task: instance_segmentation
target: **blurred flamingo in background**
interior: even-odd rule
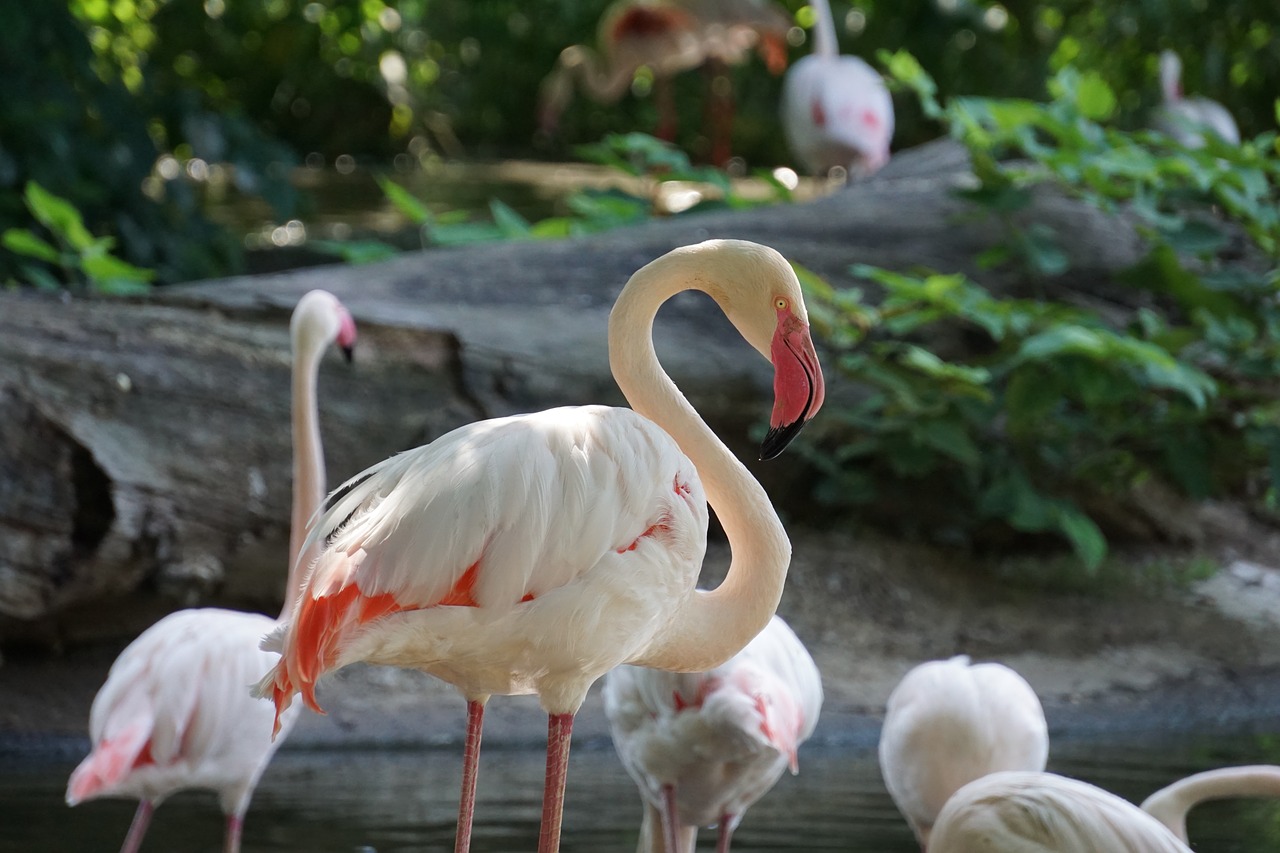
[[[1184,823],[1187,810],[1203,800],[1245,796],[1280,797],[1280,768],[1267,766],[1220,769],[1194,775],[1154,794],[1144,804],[1153,814],[1093,785],[1049,773],[1007,771],[988,775],[963,786],[947,803],[936,820],[928,853],[1024,853],[1029,850],[1050,853],[1098,853],[1102,851],[1140,851],[1144,853],[1188,853]]]
[[[949,798],[966,783],[993,772],[1011,770],[1041,771],[1046,765],[1049,743],[1046,719],[1036,693],[1018,673],[998,663],[971,665],[967,656],[957,656],[948,660],[927,662],[912,669],[890,694],[879,743],[879,760],[885,785],[923,847],[928,846],[933,823]]]
[[[725,664],[705,672],[683,674],[620,665],[605,677],[603,697],[615,747],[628,772],[640,788],[645,806],[638,853],[693,853],[698,826],[718,824],[718,853],[728,852],[732,835],[748,807],[770,790],[787,768],[798,772],[797,749],[813,731],[823,701],[819,671],[804,646],[782,619],[775,615],[762,632]]]
[[[869,65],[857,57],[839,55],[835,29],[828,0],[812,0],[816,16],[814,52],[793,64],[785,77],[780,114],[783,130],[792,154],[807,171],[824,176],[837,168],[844,168],[849,177],[866,176],[883,167],[889,160],[894,127],[894,114],[892,100],[881,76]]]
[[[671,77],[709,63],[712,81],[708,111],[714,163],[728,161],[732,106],[723,67],[745,62],[753,49],[758,51],[774,74],[786,68],[786,34],[791,25],[790,16],[769,0],[620,0],[607,7],[597,27],[598,52],[585,45],[571,45],[562,51],[555,69],[543,80],[539,98],[539,126],[543,132],[554,133],[578,86],[597,103],[614,103],[630,90],[638,70],[646,67],[652,74],[659,121],[654,134],[665,141],[674,141],[677,124]]]
[[[1169,49],[1160,54],[1159,69],[1163,103],[1154,113],[1153,126],[1171,136],[1180,144],[1189,148],[1203,148],[1205,132],[1213,133],[1226,142],[1238,145],[1240,141],[1239,130],[1230,113],[1218,102],[1202,97],[1184,97],[1181,82],[1182,63],[1177,54]]]
[[[154,810],[168,796],[191,787],[216,791],[227,820],[224,851],[238,852],[244,817],[257,783],[282,739],[272,739],[273,709],[250,695],[248,688],[276,658],[258,648],[262,637],[280,622],[259,614],[207,608],[184,610],[168,615],[143,632],[118,656],[92,705],[90,723],[92,751],[70,775],[66,797],[69,806],[98,797],[137,797],[140,802],[121,851],[138,851]],[[323,502],[325,475],[318,423],[316,384],[320,359],[327,347],[335,341],[349,357],[356,335],[354,321],[338,300],[327,292],[316,290],[304,295],[294,310],[291,326],[292,349],[293,495],[289,573],[280,620],[289,619],[307,560],[300,556],[306,522]],[[286,731],[297,717],[295,712],[279,721]]]
[[[315,683],[325,673],[360,660],[419,669],[456,685],[469,703],[456,850],[469,850],[484,706],[491,694],[537,694],[549,718],[540,852],[558,851],[572,720],[593,681],[623,662],[678,671],[709,670],[729,659],[763,629],[777,607],[790,558],[790,542],[762,487],[712,432],[663,371],[652,348],[652,324],[660,305],[677,293],[694,288],[710,294],[747,341],[775,365],[775,404],[761,456],[775,457],[822,404],[824,391],[799,284],[789,264],[772,249],[741,241],[712,241],[671,251],[636,272],[618,296],[609,321],[610,364],[631,409],[594,406],[567,408],[474,423],[385,461],[350,480],[330,496],[307,541],[322,549],[303,590],[299,613],[272,638],[282,657],[258,688],[284,712],[297,692],[316,711]],[[708,499],[715,508],[734,553],[724,582],[715,591],[694,590],[705,550]]]

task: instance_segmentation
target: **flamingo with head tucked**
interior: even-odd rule
[[[814,174],[825,175],[838,168],[844,169],[848,177],[866,176],[887,165],[894,128],[894,113],[891,97],[880,75],[869,65],[857,57],[839,55],[835,29],[827,0],[811,0],[816,15],[814,52],[792,64],[784,81],[780,115],[783,131],[793,155],[805,169]]]
[[[206,608],[184,610],[168,615],[143,632],[118,656],[92,705],[90,721],[92,751],[71,774],[65,798],[70,806],[98,797],[136,797],[140,802],[121,851],[136,853],[156,807],[172,793],[193,788],[217,791],[226,818],[225,853],[238,852],[244,816],[258,781],[282,739],[272,737],[272,709],[249,695],[248,688],[275,659],[258,648],[262,636],[280,623],[260,614]],[[321,506],[326,488],[316,400],[316,383],[321,354],[335,341],[349,357],[357,334],[353,320],[341,303],[329,293],[317,290],[303,296],[294,311],[291,326],[293,356],[292,401],[294,482],[290,546],[291,565],[280,620],[289,619],[306,559],[300,556],[307,519]],[[292,726],[297,713],[286,714],[276,724],[283,731]]]
[[[1170,135],[1180,144],[1189,148],[1204,147],[1205,133],[1212,133],[1227,142],[1236,145],[1240,144],[1240,132],[1230,112],[1221,104],[1208,98],[1184,96],[1181,83],[1182,63],[1177,54],[1170,50],[1165,50],[1159,56],[1159,69],[1163,103],[1154,114],[1153,123],[1156,128]]]
[[[603,696],[614,745],[626,769],[639,786],[645,806],[638,853],[693,853],[697,826],[718,825],[717,853],[728,853],[731,837],[747,809],[771,789],[787,768],[798,771],[797,749],[814,731],[822,701],[821,677],[808,651],[783,620],[775,615],[762,632],[725,664],[705,672],[679,673],[621,665],[605,676]]]
[[[977,779],[957,791],[938,816],[929,845],[929,853],[1096,853],[1100,851],[1132,851],[1136,853],[1191,853],[1185,841],[1185,817],[1188,810],[1203,800],[1233,797],[1280,797],[1280,768],[1268,766],[1217,769],[1197,774],[1153,794],[1140,808],[1093,785],[1049,773],[1004,771]]]
[[[1049,745],[1047,724],[1039,699],[1029,684],[1016,671],[997,663],[971,665],[966,655],[924,663],[912,669],[890,694],[879,743],[879,762],[886,787],[923,847],[927,847],[934,820],[953,793],[970,781],[996,771],[1015,770],[1038,771],[1045,769]]]
[[[469,850],[483,710],[491,694],[537,694],[549,717],[547,761],[539,851],[559,849],[565,777],[573,718],[592,682],[620,663],[699,672],[723,664],[763,628],[777,607],[790,557],[788,538],[762,487],[704,423],[657,362],[651,338],[653,319],[664,301],[689,288],[708,293],[752,346],[774,364],[775,404],[761,456],[775,457],[821,406],[825,392],[798,281],[789,264],[771,248],[729,239],[676,249],[635,272],[617,299],[609,320],[610,361],[615,379],[634,410],[591,405],[473,423],[364,471],[330,496],[307,541],[321,549],[300,596],[296,616],[269,640],[282,657],[258,688],[284,712],[297,692],[315,709],[317,679],[356,660],[419,669],[453,683],[469,702],[456,850]],[[715,509],[734,551],[727,577],[715,591],[695,590],[705,548],[708,500]]]

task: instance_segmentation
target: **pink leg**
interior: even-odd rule
[[[239,853],[241,844],[241,839],[243,827],[243,815],[227,815],[226,826],[226,833],[224,849],[224,853]]]
[[[121,853],[135,853],[139,850],[144,836],[148,828],[154,809],[153,804],[147,800],[141,800],[135,812],[134,817],[121,849]]]
[[[568,760],[574,715],[570,713],[549,715],[547,757],[542,819],[538,853],[558,853],[561,830]]]
[[[733,835],[733,816],[726,814],[722,814],[719,820],[717,842],[717,853],[729,853],[732,833]]]
[[[455,845],[455,853],[465,853],[469,851],[474,814],[478,772],[478,761],[481,739],[484,710],[484,702],[469,701],[467,706],[468,710],[468,725],[464,751],[464,763],[458,821]]]
[[[680,826],[675,788],[671,783],[662,787],[663,803],[662,813],[665,842],[668,853],[681,853],[680,838],[679,840]]]

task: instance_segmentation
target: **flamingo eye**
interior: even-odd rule
[[[779,297],[775,299],[775,308],[780,311],[786,310],[789,306],[789,303],[787,299]]]

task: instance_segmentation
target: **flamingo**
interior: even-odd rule
[[[785,622],[775,615],[761,632],[729,661],[709,671],[683,674],[623,665],[605,675],[603,696],[614,744],[624,765],[641,790],[645,808],[638,853],[692,853],[698,826],[718,824],[718,853],[729,853],[731,836],[749,807],[772,788],[785,769],[798,770],[797,749],[813,732],[823,699],[819,672],[807,650]]]
[[[1228,143],[1236,145],[1240,144],[1240,134],[1234,119],[1224,106],[1217,102],[1203,97],[1184,97],[1181,84],[1182,63],[1177,54],[1168,49],[1160,53],[1159,64],[1163,103],[1156,111],[1153,122],[1156,128],[1168,134],[1180,144],[1189,148],[1204,147],[1206,132],[1212,133]]]
[[[71,774],[65,798],[70,806],[101,796],[138,797],[139,803],[121,853],[137,853],[155,808],[169,795],[188,788],[214,789],[226,816],[225,853],[239,851],[244,816],[257,783],[283,738],[272,738],[272,709],[251,697],[247,689],[275,659],[258,648],[260,638],[278,623],[265,615],[210,608],[177,611],[156,622],[131,643],[114,662],[91,707],[90,730],[93,750]],[[293,498],[290,546],[291,568],[280,621],[290,617],[305,560],[299,558],[306,522],[324,500],[325,476],[316,402],[316,383],[320,359],[329,344],[336,342],[349,358],[356,336],[355,324],[344,306],[331,294],[316,289],[302,297],[292,315]],[[286,733],[298,716],[294,712],[279,718],[278,728]]]
[[[817,15],[814,52],[793,64],[785,77],[780,111],[783,130],[791,152],[805,169],[822,176],[839,167],[850,177],[867,176],[888,163],[894,127],[894,114],[892,100],[881,76],[869,65],[857,57],[840,55],[828,0],[812,0]]]
[[[713,67],[712,100],[713,160],[718,163],[729,160],[728,126],[731,121],[731,107],[723,106],[714,80],[724,66],[743,63],[755,47],[772,73],[781,73],[787,62],[785,38],[791,19],[779,6],[767,0],[619,0],[607,8],[597,27],[598,52],[584,45],[571,45],[562,51],[555,69],[543,80],[539,100],[539,126],[545,133],[554,133],[561,116],[571,100],[576,84],[598,103],[615,103],[629,90],[638,69],[648,67],[653,74],[660,121],[654,135],[669,142],[675,139],[676,118],[669,78],[710,62]]]
[[[1226,768],[1197,774],[1152,795],[1143,806],[1152,808],[1156,816],[1094,785],[1048,773],[1007,771],[984,776],[962,787],[947,803],[939,815],[930,840],[929,853],[1028,853],[1096,853],[1100,851],[1133,851],[1143,853],[1188,853],[1192,849],[1186,844],[1184,823],[1187,810],[1202,800],[1238,796],[1280,796],[1280,768],[1268,767]]]
[[[722,664],[761,630],[776,609],[789,563],[790,542],[763,489],[698,416],[658,363],[650,334],[656,311],[669,297],[692,288],[710,295],[751,345],[775,365],[775,402],[761,457],[776,457],[823,403],[824,388],[797,276],[777,251],[752,243],[722,239],[673,250],[633,274],[609,315],[609,352],[613,375],[633,409],[593,406],[561,408],[467,425],[364,471],[330,495],[306,542],[322,548],[302,591],[296,616],[266,640],[282,657],[257,688],[283,712],[296,692],[316,711],[315,682],[325,673],[360,660],[421,670],[454,684],[467,700],[468,719],[455,850],[469,850],[484,707],[491,694],[536,694],[548,716],[547,762],[539,852],[551,853],[559,848],[566,768],[574,715],[594,680],[623,662],[676,671],[703,671]],[[708,499],[715,508],[734,552],[727,578],[713,591],[694,590],[705,549]]]
[[[598,52],[585,45],[572,45],[562,50],[555,69],[543,80],[539,100],[539,124],[544,132],[553,133],[564,110],[572,99],[575,85],[581,86],[592,99],[600,103],[615,103],[629,90],[636,72],[642,67],[648,67],[654,76],[659,114],[658,137],[668,141],[674,139],[676,120],[669,85],[669,77],[704,64],[706,57],[705,48],[698,34],[698,23],[691,13],[672,0],[618,0],[606,9],[597,26]]]
[[[1047,723],[1040,703],[1032,687],[1015,671],[998,663],[971,665],[967,655],[943,661],[931,661],[912,668],[890,695],[879,743],[879,760],[884,780],[894,802],[906,818],[923,849],[928,845],[932,826],[950,796],[968,782],[993,772],[1004,770],[1042,771],[1046,764],[1049,745]]]

